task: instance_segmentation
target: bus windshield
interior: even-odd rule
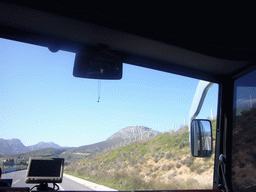
[[[74,65],[75,53],[60,51],[53,53],[47,48],[4,39],[0,39],[0,144],[0,153],[1,179],[12,179],[12,187],[28,187],[32,188],[34,184],[29,184],[25,182],[30,157],[59,158],[64,158],[64,171],[62,183],[58,183],[60,190],[86,191],[97,190],[155,190],[178,189],[212,189],[213,183],[214,155],[209,158],[195,158],[190,155],[188,124],[188,116],[190,108],[199,80],[127,64],[123,64],[123,76],[121,80],[102,80],[75,78],[72,73]],[[209,91],[199,117],[203,119],[210,119],[214,128],[216,124],[218,85],[214,84]]]

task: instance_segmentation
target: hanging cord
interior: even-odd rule
[[[219,157],[219,165],[218,174],[218,178],[221,179],[220,176],[220,171],[221,169],[222,179],[222,186],[223,184],[226,190],[226,192],[230,192],[229,191],[226,180],[224,172],[225,157],[222,153]]]
[[[57,191],[59,190],[59,186],[55,183],[53,183],[53,188],[56,192]],[[54,188],[57,187],[57,189]]]
[[[98,101],[97,101],[98,103],[100,99],[101,89],[101,80],[98,80]]]

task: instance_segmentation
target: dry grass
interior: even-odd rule
[[[191,157],[189,147],[186,143],[188,139],[188,132],[184,129],[179,130],[179,131],[167,134],[160,135],[155,138],[139,143],[135,143],[129,146],[126,146],[117,150],[108,152],[92,158],[88,158],[83,161],[77,162],[66,167],[66,171],[77,175],[82,178],[87,178],[91,181],[122,191],[145,190],[161,190],[184,189],[211,189],[213,182],[213,163],[214,157],[205,160],[201,158],[195,158]]]

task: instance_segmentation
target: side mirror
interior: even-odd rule
[[[191,123],[190,137],[191,147],[191,152],[192,156],[197,157],[211,157],[212,153],[212,145],[213,147],[212,138],[212,128],[211,121],[202,119],[194,119]]]

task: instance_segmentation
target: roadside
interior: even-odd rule
[[[2,174],[11,173],[9,172],[14,172],[27,169],[27,168],[20,167],[16,167],[6,168],[2,167]]]
[[[117,191],[116,189],[112,189],[104,186],[103,185],[99,185],[85,180],[77,177],[66,174],[64,174],[64,176],[76,182],[92,189],[96,191]]]

